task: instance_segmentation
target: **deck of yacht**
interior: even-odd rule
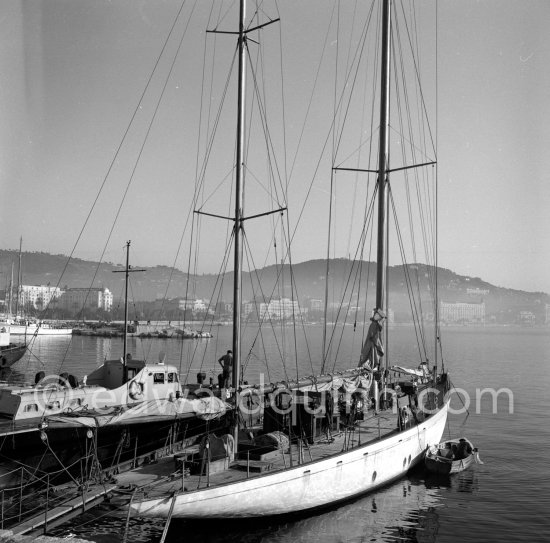
[[[189,469],[198,451],[198,445],[178,453],[118,475],[117,485],[123,492],[134,493],[141,497],[149,497],[168,496],[182,491],[182,486],[187,493],[198,489],[232,483],[251,477],[280,470],[329,457],[350,448],[376,441],[397,432],[397,414],[389,410],[377,414],[373,413],[350,428],[324,432],[313,439],[313,443],[308,443],[304,440],[292,443],[289,449],[284,452],[280,449],[261,455],[260,460],[252,449],[249,454],[241,452],[235,461],[218,460],[203,468],[202,474],[198,474]],[[182,477],[182,464],[184,468],[184,477]]]

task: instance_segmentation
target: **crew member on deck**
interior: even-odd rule
[[[232,380],[233,362],[232,351],[228,350],[226,354],[219,359],[218,361],[222,367],[223,373],[222,372],[223,378],[223,388],[230,388]]]

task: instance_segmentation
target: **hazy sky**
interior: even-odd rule
[[[5,0],[0,5],[0,174],[2,193],[0,212],[0,247],[16,249],[21,235],[25,250],[67,254],[71,253],[181,4],[174,0]],[[478,276],[498,286],[550,292],[550,109],[550,43],[547,27],[550,16],[548,0],[445,0],[439,2],[439,194],[440,200],[439,265],[464,275]],[[209,1],[186,1],[179,37],[190,20],[160,107],[103,259],[122,263],[124,242],[131,238],[136,265],[173,264],[190,206],[197,169],[198,112],[201,107],[202,65]],[[283,60],[288,108],[286,112],[287,137],[295,152],[329,18],[334,2],[327,0],[279,1],[281,28],[273,30],[274,41],[284,38]],[[123,151],[114,164],[90,222],[77,246],[75,257],[99,259],[130,176],[147,124],[170,60],[159,66],[161,83],[151,86],[151,96],[142,105]],[[320,198],[326,185],[315,184],[306,215],[314,225],[296,238],[294,262],[325,257],[325,244],[318,233],[327,208]],[[313,156],[328,127],[321,94],[299,152]],[[206,255],[198,271],[216,272],[221,255],[216,240],[225,238],[225,226],[215,233],[216,222],[209,222],[202,237]],[[304,178],[297,186],[308,187],[314,166],[295,171]],[[232,53],[235,38],[217,36],[217,44]],[[224,20],[224,31],[236,28],[236,12],[232,9]],[[187,257],[183,247],[176,265],[185,270]],[[355,2],[342,2],[349,15]],[[221,84],[229,69],[221,66]],[[332,83],[327,80],[327,96],[331,96]],[[338,256],[347,256],[344,242]],[[177,39],[168,46],[175,52]]]

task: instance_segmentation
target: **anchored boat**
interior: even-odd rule
[[[141,481],[129,506],[131,515],[188,518],[237,518],[282,515],[331,506],[377,488],[403,476],[413,466],[422,461],[426,449],[440,441],[446,423],[451,385],[448,375],[438,364],[437,354],[433,364],[423,355],[418,368],[391,367],[385,357],[388,307],[386,298],[388,210],[394,211],[390,180],[398,172],[413,171],[433,165],[435,160],[411,161],[415,155],[401,157],[405,163],[390,166],[390,93],[392,48],[398,43],[393,17],[400,12],[392,0],[382,0],[379,33],[381,38],[379,63],[380,113],[378,160],[375,168],[338,168],[377,176],[373,199],[365,206],[369,211],[378,210],[376,233],[376,298],[357,367],[346,371],[325,373],[307,378],[254,386],[245,384],[241,369],[242,273],[244,224],[251,217],[245,216],[243,190],[248,158],[253,154],[245,150],[246,103],[245,94],[247,48],[249,43],[258,41],[259,30],[279,20],[274,18],[261,22],[255,12],[253,22],[247,21],[245,0],[241,0],[238,30],[238,78],[237,135],[235,163],[235,208],[232,237],[234,251],[233,316],[233,370],[232,403],[241,414],[231,434],[218,438],[208,435],[172,460],[152,466],[144,466],[122,478],[123,482]],[[258,397],[263,407],[261,427],[246,425],[250,397]],[[416,355],[413,347],[406,360]],[[260,311],[260,321],[269,319]],[[365,217],[366,229],[372,215]],[[286,206],[274,211],[283,214]]]
[[[430,446],[426,452],[425,461],[426,470],[441,475],[448,475],[460,472],[469,468],[475,463],[482,463],[479,457],[478,450],[467,438],[459,438],[445,441],[436,445]]]

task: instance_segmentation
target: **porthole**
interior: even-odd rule
[[[375,471],[374,470],[372,477],[372,482],[374,482],[375,481],[377,476],[377,472]]]

